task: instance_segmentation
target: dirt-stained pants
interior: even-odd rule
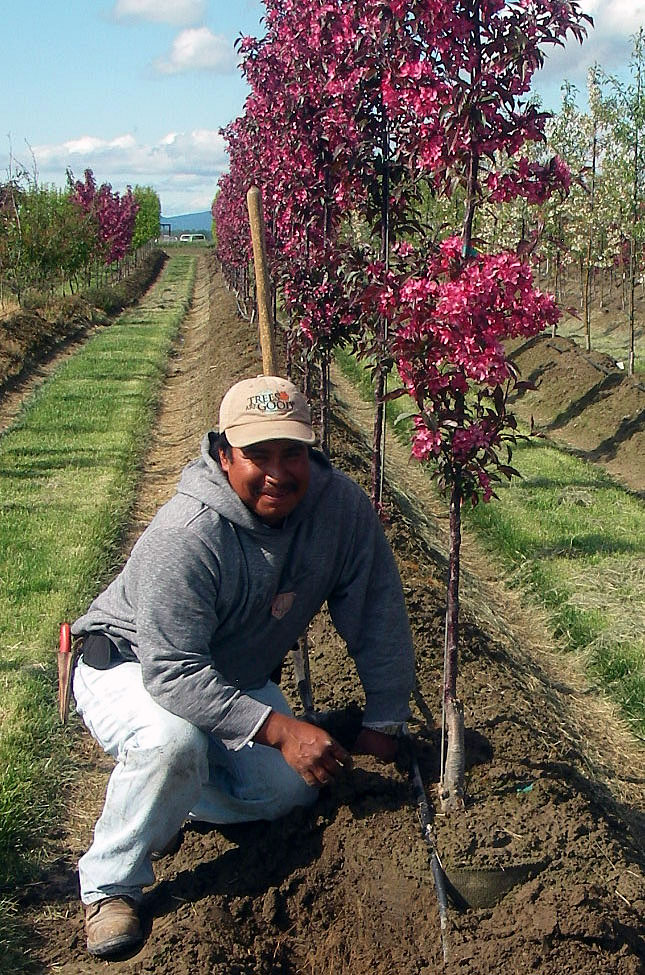
[[[82,901],[87,904],[115,894],[141,900],[142,888],[154,882],[150,853],[164,848],[187,818],[220,824],[278,818],[295,807],[311,804],[319,793],[286,764],[278,750],[254,743],[230,752],[218,740],[158,705],[143,687],[140,664],[132,662],[121,663],[102,671],[89,667],[80,659],[75,671],[73,688],[78,710],[93,736],[117,763],[109,781],[103,812],[96,824],[92,846],[79,862]],[[248,694],[284,715],[291,712],[278,686],[271,682]]]

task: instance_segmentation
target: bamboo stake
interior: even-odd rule
[[[261,193],[258,187],[252,186],[247,193],[247,201],[253,249],[259,330],[264,375],[277,376],[277,363],[274,338],[274,330],[271,306],[271,294],[266,249],[265,231]]]

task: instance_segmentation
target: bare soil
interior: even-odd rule
[[[554,338],[539,336],[522,344],[516,343],[512,356],[521,373],[521,378],[535,384],[536,389],[525,392],[514,404],[514,410],[528,422],[532,416],[537,430],[561,445],[567,446],[584,459],[601,465],[617,480],[633,491],[645,496],[645,377],[630,377],[620,370],[610,356],[597,352],[585,352],[570,339],[558,336]]]
[[[21,892],[21,909],[33,928],[33,971],[72,974],[105,971],[167,975],[264,975],[270,973],[408,975],[540,972],[544,975],[636,975],[645,971],[645,759],[609,707],[595,697],[572,665],[554,653],[538,615],[500,585],[496,570],[467,538],[464,547],[461,693],[466,709],[469,802],[463,814],[433,820],[441,860],[449,871],[460,865],[497,869],[510,881],[515,867],[528,865],[525,877],[489,907],[451,907],[445,964],[429,860],[403,763],[397,767],[358,757],[353,775],[332,791],[324,790],[316,807],[276,823],[203,831],[186,829],[180,851],[158,863],[157,884],[146,893],[143,911],[147,937],[139,953],[106,966],[85,954],[82,915],[77,898],[76,860],[89,844],[111,764],[72,721],[84,773],[70,799],[70,818],[42,883]],[[196,454],[201,433],[213,424],[219,399],[231,381],[262,370],[255,332],[235,315],[235,302],[205,259],[200,259],[194,306],[186,321],[172,361],[154,447],[148,459],[135,518],[134,535],[172,491],[182,464]],[[445,578],[445,512],[401,447],[389,445],[386,531],[398,560],[415,640],[418,676],[411,726],[430,803],[436,809]],[[316,707],[331,711],[330,727],[348,745],[360,719],[362,696],[354,668],[324,612],[310,627],[311,661]],[[334,462],[366,486],[369,480],[367,434],[371,416],[337,375],[332,447]],[[282,685],[288,694],[294,682],[287,664]]]

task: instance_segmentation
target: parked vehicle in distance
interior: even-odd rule
[[[181,242],[197,242],[206,241],[206,236],[202,233],[188,233],[180,235],[179,240]]]

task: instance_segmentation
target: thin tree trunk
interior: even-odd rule
[[[558,249],[555,256],[554,287],[554,292],[557,303],[561,303],[562,298],[561,289],[562,288],[561,281],[561,259],[560,250]],[[555,337],[557,329],[557,322],[554,321],[551,332],[553,338]]]
[[[590,264],[591,260],[591,249],[592,243],[590,237],[587,248],[587,261],[585,269],[583,296],[583,318],[585,325],[585,341],[586,351],[591,351],[591,268]]]
[[[385,425],[385,405],[384,398],[387,387],[387,372],[379,359],[376,376],[374,425],[373,432],[372,491],[372,503],[377,511],[381,511],[382,501]],[[383,169],[381,203],[381,257],[386,274],[389,268],[389,194],[390,190],[389,171],[389,136],[387,123],[384,116],[382,131],[382,149]],[[377,327],[377,348],[379,352],[387,338],[387,326],[385,318],[381,315]]]
[[[321,446],[323,453],[328,457],[330,453],[330,384],[329,361],[329,353],[325,350],[322,354],[320,364],[320,426]]]
[[[442,742],[442,772],[440,784],[440,800],[442,809],[447,812],[463,809],[465,788],[465,751],[463,705],[457,698],[457,687],[459,640],[459,595],[462,483],[461,469],[457,466],[452,475],[450,503],[450,543],[446,616],[446,635],[444,665],[443,710],[443,731],[447,738],[445,757]],[[476,151],[472,150],[468,167],[466,204],[462,243],[462,257],[465,263],[472,257],[472,239],[477,198],[477,189],[480,158]],[[481,72],[480,0],[473,0],[471,11],[473,48],[478,54],[472,71],[473,84],[477,83]],[[463,427],[464,413],[464,396],[457,396],[455,406],[457,428]],[[473,129],[477,123],[472,119]]]
[[[286,377],[290,380],[292,380],[292,358],[293,354],[292,347],[293,340],[291,326],[289,328],[286,339]]]
[[[636,284],[635,261],[635,241],[633,235],[630,244],[630,290],[629,313],[629,343],[628,366],[628,373],[630,376],[634,374],[635,358],[635,294]]]
[[[591,302],[592,260],[594,233],[593,227],[595,211],[596,170],[597,150],[597,126],[594,119],[592,145],[591,188],[590,205],[591,213],[589,233],[588,237],[584,286],[584,313],[586,344],[586,351],[591,351]]]
[[[460,473],[456,472],[451,488],[450,507],[450,540],[446,618],[446,635],[443,696],[444,710],[444,729],[447,739],[446,757],[440,787],[441,806],[445,812],[464,808],[465,757],[463,704],[457,698],[459,630],[459,586],[460,564],[462,486]]]
[[[635,313],[636,263],[635,252],[639,212],[640,148],[641,96],[641,86],[642,80],[641,71],[643,47],[643,29],[641,28],[638,36],[637,45],[638,59],[636,97],[634,120],[635,133],[633,155],[632,229],[630,248],[630,295],[629,318],[629,341],[628,372],[630,376],[634,374],[635,360]]]
[[[373,432],[373,449],[372,472],[372,502],[375,509],[380,512],[382,505],[383,463],[384,429],[385,406],[384,399],[386,387],[386,375],[384,369],[379,368],[376,377],[376,384],[374,393],[375,405]]]
[[[309,403],[311,400],[311,374],[309,357],[305,355],[303,363],[303,394]]]

